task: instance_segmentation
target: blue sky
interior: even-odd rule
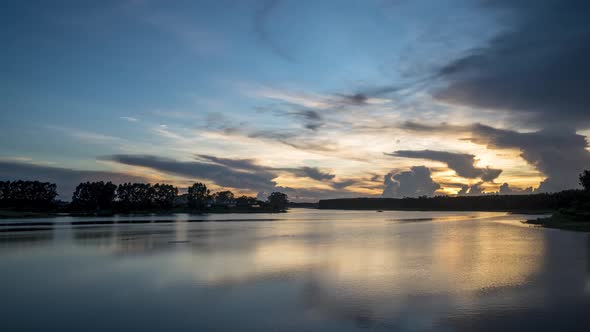
[[[476,136],[475,124],[482,124],[507,133],[539,133],[540,138],[551,129],[544,121],[532,121],[510,105],[497,107],[479,102],[484,98],[469,89],[456,90],[469,75],[456,78],[443,69],[481,49],[492,48],[500,35],[522,26],[518,6],[493,8],[484,2],[461,0],[434,1],[288,1],[126,1],[21,1],[5,4],[1,14],[0,95],[0,158],[6,165],[0,175],[11,178],[23,177],[18,165],[134,176],[150,181],[167,181],[182,186],[195,181],[204,181],[214,188],[226,188],[248,193],[281,189],[302,200],[326,197],[380,195],[389,182],[405,185],[394,177],[407,171],[415,181],[404,194],[432,179],[437,194],[455,194],[466,188],[496,192],[504,182],[513,186],[511,192],[536,188],[560,167],[540,168],[538,160],[521,156],[532,148],[518,143],[501,145]],[[247,160],[258,168],[240,169],[245,177],[265,171],[275,187],[241,188],[222,186],[218,177],[231,164],[215,162],[222,172],[207,176],[154,164],[156,158],[195,168],[213,163],[199,154],[236,161]],[[476,168],[495,167],[503,171],[493,180],[460,177],[454,163],[434,158],[406,158],[390,153],[399,150],[450,151],[456,156]],[[576,149],[578,169],[587,161],[585,145]],[[300,171],[311,168],[334,177],[311,177]],[[436,126],[428,133],[417,130],[410,123]],[[416,166],[428,167],[427,179],[411,170]],[[143,156],[143,161],[121,162],[123,156]],[[567,133],[584,136],[586,127],[577,127]],[[517,2],[531,7],[529,0]],[[459,92],[470,91],[469,97]]]

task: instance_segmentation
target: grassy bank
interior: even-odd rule
[[[551,216],[543,218],[539,218],[526,221],[527,224],[537,225],[548,228],[553,228],[583,232],[590,232],[590,212],[571,209],[562,209],[552,214]]]

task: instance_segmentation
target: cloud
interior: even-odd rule
[[[89,181],[111,181],[115,183],[132,182],[149,182],[146,178],[122,173],[99,171],[86,171],[40,165],[22,162],[0,161],[0,179],[7,180],[36,180],[50,182],[57,184],[60,199],[69,200],[75,188],[79,183]]]
[[[324,117],[317,111],[312,109],[304,108],[306,109],[282,110],[274,110],[274,112],[277,116],[290,117],[296,119],[303,123],[304,128],[314,131],[316,131],[325,125]]]
[[[303,119],[305,128],[313,131],[317,130],[324,125],[324,119],[317,111],[308,109],[307,109],[297,111],[289,113],[297,117]]]
[[[118,137],[82,130],[71,128],[61,127],[63,126],[46,125],[45,127],[48,129],[57,131],[63,134],[74,138],[80,140],[96,144],[104,144],[106,143],[111,144],[125,141]]]
[[[334,179],[335,175],[327,172],[321,171],[320,169],[313,167],[303,167],[299,168],[293,169],[288,169],[291,173],[297,176],[303,177],[307,177],[315,180],[322,181],[330,180]]]
[[[331,152],[333,153],[338,151],[337,146],[331,141],[323,140],[312,138],[303,137],[298,133],[285,131],[271,130],[260,130],[247,133],[247,137],[251,138],[266,139],[264,140],[276,141],[296,149],[302,150],[326,153]]]
[[[452,125],[444,122],[437,125],[425,124],[413,121],[406,121],[397,126],[398,128],[410,131],[418,132],[423,133],[428,133],[428,132],[440,134],[456,134],[466,132],[470,132],[471,126]]]
[[[340,98],[336,98],[333,102],[341,106],[348,105],[356,106],[375,105],[385,104],[390,102],[390,99],[381,98],[377,98],[378,95],[385,94],[385,92],[374,92],[374,95],[372,96],[367,93],[361,92],[350,94],[340,94],[336,96]],[[396,91],[392,88],[390,92]]]
[[[125,120],[129,122],[137,122],[140,121],[136,118],[127,116],[121,116],[120,119]]]
[[[404,127],[417,132],[436,134],[440,132],[445,133],[455,132],[467,136],[464,140],[477,144],[484,145],[490,149],[516,149],[520,151],[520,155],[523,159],[546,177],[537,190],[543,192],[552,192],[579,187],[578,174],[590,167],[590,153],[587,149],[588,143],[585,136],[578,134],[572,129],[545,129],[537,131],[523,133],[505,129],[499,129],[481,124],[477,124],[466,126],[455,126],[447,124],[435,125],[413,125]]]
[[[256,12],[254,19],[254,29],[259,40],[261,42],[267,46],[273,53],[284,60],[291,63],[295,62],[293,56],[286,51],[278,44],[274,40],[270,35],[268,31],[268,25],[272,14],[280,3],[280,0],[265,0],[263,5],[261,9]]]
[[[276,182],[271,181],[276,177],[274,173],[263,167],[256,168],[253,164],[249,165],[247,169],[235,167],[231,167],[226,160],[219,158],[220,163],[197,161],[181,161],[149,155],[114,155],[100,159],[114,161],[123,164],[150,168],[155,170],[177,175],[192,179],[199,179],[208,180],[213,182],[220,186],[233,188],[262,190],[271,189],[276,186]],[[243,165],[248,165],[248,162],[238,161]]]
[[[590,6],[589,1],[579,0],[562,1],[552,0],[499,0],[484,2],[486,8],[510,24],[486,46],[478,48],[446,65],[437,74],[448,83],[445,87],[435,92],[436,97],[447,102],[475,107],[509,111],[518,118],[526,121],[530,120],[542,127],[563,126],[577,128],[587,128],[590,124],[588,113],[590,106],[590,95],[587,90],[587,84],[590,73],[590,22],[587,17]]]
[[[195,158],[208,162],[235,169],[246,171],[250,171],[255,172],[263,170],[267,171],[272,169],[262,166],[258,165],[254,159],[239,159],[225,158],[208,155],[198,154]]]
[[[386,174],[384,178],[384,186],[385,186],[382,197],[401,198],[406,197],[429,196],[433,196],[436,190],[440,189],[440,185],[432,180],[430,170],[424,166],[414,166],[408,171],[406,171],[395,174],[391,173]]]
[[[503,183],[500,187],[498,193],[502,195],[523,194],[529,194],[533,193],[533,188],[529,187],[525,189],[515,188],[511,187],[508,183]]]
[[[456,172],[458,176],[470,179],[481,178],[483,181],[488,182],[492,181],[498,177],[503,170],[495,169],[489,167],[481,168],[475,166],[475,156],[471,154],[445,152],[443,151],[423,150],[419,151],[401,150],[386,155],[398,157],[433,160],[445,163],[448,167]]]
[[[263,86],[255,84],[246,83],[244,84],[239,84],[239,87],[246,95],[258,98],[269,99],[292,105],[300,106],[305,108],[322,110],[334,107],[334,101],[332,96],[306,92],[298,90],[276,88],[278,87]]]
[[[237,159],[225,158],[208,155],[197,155],[195,161],[181,161],[149,155],[114,155],[99,158],[103,160],[113,161],[123,164],[150,168],[162,172],[176,175],[195,180],[210,181],[222,187],[249,190],[254,192],[263,191],[268,192],[286,189],[278,186],[274,179],[284,172],[296,177],[308,178],[325,183],[337,189],[341,189],[355,182],[338,182],[334,180],[335,175],[315,167],[274,168],[257,164],[255,160],[249,159]],[[302,190],[290,188],[289,190],[299,192]],[[310,189],[309,193],[316,189]]]
[[[458,193],[459,196],[475,196],[482,195],[484,194],[483,190],[485,190],[480,186],[485,182],[479,182],[472,185],[463,185],[462,184],[461,189]]]
[[[359,183],[359,181],[355,179],[345,179],[347,180],[335,181],[332,183],[332,187],[338,189],[342,189]]]
[[[357,180],[334,181],[334,175],[313,167],[305,167],[284,169],[261,166],[249,159],[238,159],[222,158],[200,154],[197,161],[179,161],[147,155],[115,155],[99,158],[103,160],[114,161],[122,164],[149,168],[166,173],[172,174],[191,179],[200,179],[213,182],[218,185],[223,187],[265,192],[279,191],[287,193],[293,200],[316,201],[322,198],[345,197],[355,197],[357,193],[341,189],[358,182]],[[127,182],[151,182],[148,178],[124,173],[101,171],[89,171],[47,166],[12,160],[0,160],[0,180],[37,180],[51,182],[57,184],[60,199],[69,200],[78,183],[89,181],[111,181],[117,184]],[[295,176],[306,177],[325,182],[335,189],[293,188],[277,186],[273,180],[281,172],[288,172]]]
[[[498,129],[480,124],[473,126],[472,137],[465,139],[472,142],[485,145],[490,149],[507,148],[519,149],[524,160],[546,176],[545,180],[539,186],[538,190],[542,192],[552,192],[579,187],[578,174],[590,166],[590,153],[587,149],[588,145],[585,137],[569,130],[544,130],[528,133],[521,133],[514,131]]]

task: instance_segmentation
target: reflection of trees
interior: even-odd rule
[[[54,240],[54,232],[52,223],[48,223],[47,225],[41,226],[31,226],[19,227],[17,231],[11,231],[8,229],[0,229],[0,250],[11,249],[19,249],[30,248],[44,245]]]

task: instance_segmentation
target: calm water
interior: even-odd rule
[[[0,227],[0,331],[262,331],[354,331],[358,330],[393,331],[590,331],[590,238],[588,234],[528,227],[519,222],[527,217],[500,213],[332,211],[296,209],[286,214],[278,214],[147,217],[148,224],[71,225],[72,218],[49,219],[53,224],[31,226],[35,231],[6,231],[8,227]],[[117,218],[121,222],[143,218]]]

